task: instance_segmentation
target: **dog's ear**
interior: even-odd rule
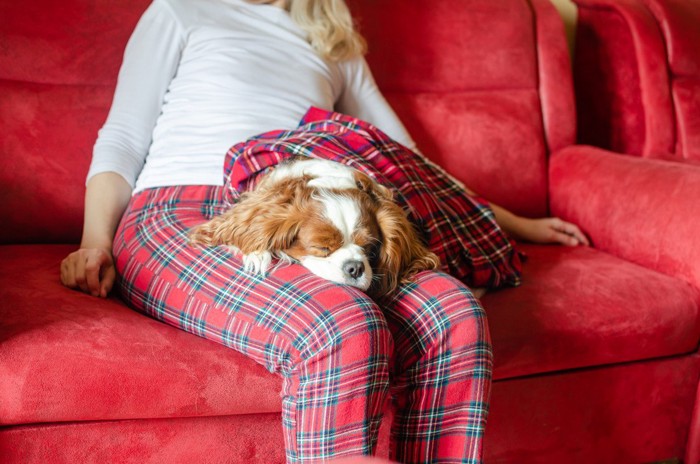
[[[392,201],[382,200],[376,214],[377,222],[382,236],[376,271],[379,277],[370,289],[370,293],[374,296],[382,296],[392,293],[400,284],[408,281],[417,273],[423,270],[437,269],[440,265],[439,258],[433,253],[421,242],[417,233],[401,208]]]
[[[224,214],[194,228],[189,235],[192,243],[212,246],[221,245],[235,246],[244,254],[265,251],[275,253],[289,248],[297,236],[303,217],[298,203],[307,201],[309,195],[303,181],[294,179],[270,189],[259,189],[242,195],[240,201]]]
[[[393,195],[390,189],[380,184],[362,172],[356,171],[354,174],[356,185],[359,190],[367,193],[374,201],[393,200]]]

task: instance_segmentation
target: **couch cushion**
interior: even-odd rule
[[[125,44],[142,11],[147,7],[149,0],[73,0],[68,8],[63,2],[0,2],[0,126],[3,130],[0,146],[4,169],[0,171],[0,215],[5,221],[0,231],[0,243],[71,242],[79,240],[82,221],[82,200],[85,179],[97,131],[104,121],[110,104]]]
[[[62,287],[58,281],[59,261],[75,247],[65,245],[0,246],[0,321],[0,391],[4,392],[0,408],[0,424],[121,419],[230,415],[281,411],[280,379],[233,350],[176,329],[134,312],[115,299],[101,300]],[[493,338],[497,378],[501,378],[672,355],[690,351],[697,345],[699,333],[697,295],[687,284],[587,248],[523,246],[529,257],[525,267],[523,287],[489,294],[484,299]]]
[[[22,82],[80,85],[84,84],[114,86],[124,48],[133,28],[151,0],[123,0],[116,2],[109,0],[72,0],[68,3],[48,1],[30,2],[0,2],[0,78]]]
[[[422,151],[481,194],[520,214],[541,215],[546,211],[546,179],[547,127],[543,127],[543,100],[555,106],[558,101],[573,101],[571,88],[546,86],[537,66],[542,56],[550,57],[554,42],[544,39],[537,29],[537,23],[545,14],[535,18],[532,5],[527,1],[445,0],[427,8],[419,2],[404,2],[399,9],[393,0],[351,1],[349,4],[369,45],[368,61],[378,84],[413,136]],[[557,124],[563,133],[573,133],[574,117],[563,111],[558,114]],[[507,175],[501,167],[505,165],[519,167]],[[546,100],[542,94],[543,86],[549,91]],[[510,182],[511,176],[519,176],[516,183]],[[392,27],[387,27],[387,18],[391,18]],[[499,167],[498,173],[492,172],[495,166]]]
[[[84,185],[91,155],[90,151],[112,96],[112,89],[101,86],[69,86],[0,80],[0,125],[3,129],[0,145],[4,168],[0,172],[0,216],[5,221],[0,231],[0,243],[69,243],[79,240],[82,225]]]
[[[676,151],[686,159],[700,161],[700,46],[700,3],[686,0],[645,0],[658,21],[667,49],[668,69],[672,82],[671,90],[675,107],[677,120],[676,127],[677,144]]]
[[[677,150],[684,158],[693,162],[700,162],[700,72],[698,77],[691,77],[685,78],[679,77],[674,80],[672,89],[677,117],[678,117],[676,126],[677,138]]]
[[[656,18],[660,28],[665,37],[665,42],[667,49],[670,72],[675,76],[691,76],[700,77],[700,35],[700,3],[696,1],[682,0],[645,0],[645,2]]]
[[[27,245],[0,247],[0,379],[0,390],[3,394],[0,404],[0,424],[118,419],[208,416],[280,411],[281,379],[232,350],[158,322],[129,309],[116,299],[97,299],[63,287],[58,280],[59,261],[76,246]]]
[[[694,288],[682,281],[625,261],[591,248],[550,246],[520,245],[529,257],[523,267],[523,284],[520,288],[504,290],[486,295],[483,300],[489,320],[495,355],[495,378],[507,378],[547,372],[640,360],[692,352],[697,348],[700,337],[700,296]]]
[[[449,172],[486,198],[511,210],[527,216],[541,216],[546,214],[547,180],[546,160],[544,156],[531,156],[535,153],[543,154],[546,148],[541,135],[543,131],[542,120],[531,116],[541,110],[536,90],[516,89],[502,92],[426,93],[408,94],[388,92],[387,98],[419,145],[420,150],[441,166],[446,166]],[[502,169],[516,164],[522,169]]]

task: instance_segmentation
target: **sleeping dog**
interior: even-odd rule
[[[247,271],[265,275],[274,258],[301,264],[314,274],[331,281],[356,287],[376,298],[389,294],[419,271],[439,268],[439,258],[427,249],[402,210],[394,201],[390,190],[359,171],[332,161],[303,158],[296,158],[278,166],[262,178],[254,190],[242,194],[240,201],[225,213],[193,229],[190,238],[193,243],[212,246],[224,245],[242,256],[244,266]]]

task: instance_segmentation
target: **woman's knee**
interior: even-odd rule
[[[299,335],[300,355],[302,359],[329,353],[342,358],[344,364],[358,362],[374,362],[381,360],[380,364],[388,363],[393,351],[393,338],[384,314],[377,304],[364,294],[354,288],[338,285],[333,290],[333,304],[324,303],[325,298],[316,298],[309,303],[311,307],[309,312],[315,320],[310,321],[309,329]]]
[[[427,271],[415,276],[414,281],[402,287],[385,309],[390,324],[395,335],[397,347],[397,356],[402,356],[403,348],[418,347],[425,349],[432,345],[442,343],[478,346],[490,349],[490,339],[486,315],[479,301],[467,286],[451,276],[439,272]]]
[[[471,289],[455,278],[445,273],[433,271],[425,271],[416,275],[413,281],[401,288],[391,302],[391,306],[395,306],[407,316],[417,313],[423,313],[434,316],[438,314],[450,321],[466,318],[486,318],[480,302]]]

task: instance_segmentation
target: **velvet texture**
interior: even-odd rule
[[[124,47],[134,26],[149,0],[128,0],[115,3],[104,0],[75,0],[68,4],[45,1],[29,3],[7,2],[0,4],[0,124],[3,129],[0,145],[4,166],[0,173],[0,216],[8,223],[0,229],[0,243],[36,243],[77,242],[80,238],[85,177],[97,131],[107,115]]]
[[[482,300],[487,311],[494,348],[495,379],[503,379],[583,367],[605,365],[686,353],[696,348],[700,331],[699,292],[686,283],[590,248],[520,245],[529,258],[523,268],[523,286],[487,294]]]
[[[565,149],[553,155],[550,160],[551,201],[552,212],[579,224],[591,238],[596,248],[651,269],[685,280],[696,288],[700,288],[700,242],[690,237],[697,237],[697,219],[700,215],[700,170],[678,163],[621,156],[590,147],[579,146]],[[626,205],[617,209],[615,205]]]
[[[537,94],[534,90],[513,90],[493,92],[473,92],[438,94],[429,93],[407,94],[388,93],[387,97],[412,135],[417,139],[422,152],[430,154],[430,158],[442,166],[446,166],[450,173],[490,200],[527,216],[539,216],[546,213],[546,161],[543,156],[530,156],[546,150],[541,134],[543,130],[541,119],[532,117],[533,112],[539,112]],[[516,163],[522,169],[504,170],[501,166]],[[511,134],[507,140],[501,136],[504,132]],[[461,124],[444,124],[458,119]]]
[[[0,389],[3,393],[0,418],[2,425],[67,421],[134,419],[270,413],[280,411],[280,379],[236,352],[166,326],[130,310],[115,300],[99,300],[63,288],[56,279],[57,264],[72,248],[68,246],[31,246],[0,247],[0,280],[4,283],[0,295],[4,303],[0,371]],[[586,248],[529,246],[520,246],[530,256],[524,268],[524,283],[520,288],[492,293],[484,297],[494,346],[495,378],[500,379],[686,353],[695,349],[700,331],[695,289],[683,282]],[[659,294],[668,295],[662,300],[654,297]]]
[[[571,67],[568,46],[561,38],[564,31],[564,27],[558,12],[551,8],[550,0],[531,0],[536,24],[535,32],[537,41],[539,80],[539,89],[545,133],[548,149],[552,152],[575,143],[576,135],[576,126],[572,123],[576,120]]]
[[[638,155],[642,155],[645,136],[645,127],[640,92],[639,76],[635,71],[638,67],[632,35],[628,29],[624,27],[624,20],[619,14],[610,11],[584,8],[579,5],[576,39],[577,47],[574,61],[575,77],[576,106],[578,114],[578,141],[618,152]],[[666,148],[667,153],[673,147],[670,139]],[[595,21],[587,18],[595,15]]]
[[[695,401],[695,405],[690,427],[685,458],[685,462],[690,463],[695,463],[700,462],[700,383],[699,381]]]
[[[548,0],[437,0],[419,5],[395,0],[351,0],[350,4],[370,45],[368,58],[379,84],[424,152],[486,197],[525,215],[557,214],[580,223],[596,248],[521,246],[528,256],[522,287],[487,295],[484,300],[494,345],[496,379],[486,440],[486,462],[646,462],[690,455],[696,462],[700,447],[700,411],[697,407],[700,277],[700,243],[697,232],[700,171],[658,161],[624,157],[588,147],[565,148],[574,140],[573,94],[562,23]],[[79,242],[84,180],[95,136],[107,113],[124,44],[148,0],[71,0],[61,3],[39,0],[31,3],[0,2],[0,122],[4,130],[0,148],[6,169],[0,171],[0,344],[0,458],[10,463],[124,462],[283,462],[280,379],[236,352],[136,314],[116,299],[100,300],[63,288],[58,281],[58,263]],[[672,101],[670,95],[637,96],[667,79],[666,60],[632,53],[642,44],[662,38],[649,10],[642,10],[646,19],[642,26],[611,32],[594,24],[581,32],[596,41],[603,30],[619,39],[619,48],[604,46],[598,50],[624,68],[652,66],[654,78],[631,73],[614,75],[628,88],[607,87],[589,100],[606,100],[631,133],[642,134],[625,145],[675,157],[676,130],[670,108],[649,116],[643,111],[651,101]],[[677,111],[697,115],[695,85],[676,78]],[[612,27],[624,26],[627,16],[607,6],[598,11]],[[390,413],[382,423],[378,451],[387,456]],[[617,70],[603,67],[597,76],[600,80]],[[652,131],[666,119],[672,122],[661,132]],[[621,0],[615,4],[636,5],[632,0]],[[582,7],[582,19],[594,13]]]
[[[700,2],[680,0],[576,0],[579,10],[579,14],[575,69],[580,141],[622,152],[646,157],[696,161],[700,160],[700,50],[697,45],[700,40]]]
[[[492,406],[485,438],[485,462],[489,464],[509,464],[513,463],[542,464],[558,463],[577,464],[649,463],[675,458],[683,458],[689,421],[688,404],[692,402],[699,373],[700,358],[695,355],[592,369],[564,372],[554,376],[535,376],[494,382],[492,398]]]
[[[484,196],[522,214],[541,215],[546,212],[546,152],[548,140],[543,138],[543,111],[559,106],[567,107],[568,87],[557,88],[553,81],[571,82],[569,76],[546,81],[548,107],[543,110],[539,98],[540,85],[537,53],[545,49],[542,67],[555,67],[568,61],[554,37],[563,31],[561,21],[545,13],[558,14],[547,4],[540,16],[544,25],[554,22],[554,28],[542,26],[553,35],[538,45],[537,23],[522,18],[533,18],[532,6],[527,2],[495,2],[488,0],[446,0],[437,2],[429,8],[419,3],[402,3],[398,9],[394,0],[376,0],[372,2],[349,1],[351,8],[356,13],[361,30],[370,44],[368,60],[378,83],[418,144],[421,150]],[[574,128],[573,119],[566,116],[556,122],[556,129],[548,129],[554,144],[571,143]],[[520,169],[507,172],[502,165],[516,163]],[[391,34],[386,33],[386,16],[392,16]],[[395,53],[402,49],[411,51],[406,54]],[[450,27],[434,27],[448,22]],[[446,125],[445,121],[460,121]]]
[[[95,420],[136,419],[280,412],[281,379],[234,351],[167,326],[129,309],[116,299],[101,300],[69,290],[60,284],[57,273],[60,261],[74,246],[25,245],[0,247],[0,282],[0,298],[3,302],[0,353],[1,424]]]
[[[40,424],[24,427],[13,427],[0,430],[0,455],[4,463],[122,463],[145,464],[180,463],[251,463],[280,464],[285,462],[282,432],[279,414],[260,414],[198,418],[161,419],[97,422],[79,422],[60,424]]]
[[[694,396],[700,358],[687,356],[625,365],[568,372],[553,376],[538,376],[494,382],[492,409],[486,435],[486,462],[490,464],[564,462],[574,464],[636,462],[650,462],[682,455],[688,424],[687,404]],[[272,464],[285,462],[278,414],[171,419],[45,424],[0,428],[0,454],[8,463],[163,463],[168,462],[257,463]]]

